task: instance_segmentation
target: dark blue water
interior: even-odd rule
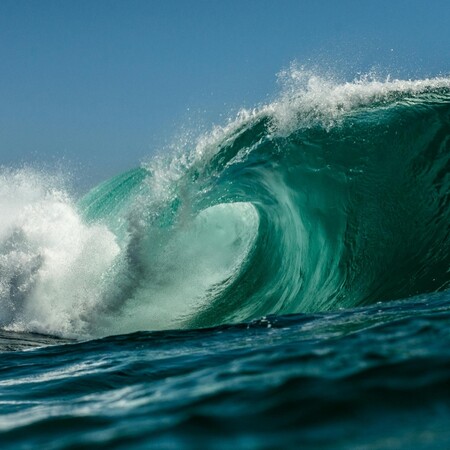
[[[0,438],[4,449],[147,448],[268,448],[393,448],[450,448],[450,293],[444,293],[370,307],[323,314],[270,317],[248,323],[200,330],[145,332],[75,343],[52,341],[45,337],[4,334],[1,341],[0,384]],[[30,345],[54,344],[33,349]]]

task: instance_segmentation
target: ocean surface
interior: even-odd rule
[[[99,185],[80,198],[72,194],[64,177],[31,168],[0,168],[0,449],[166,449],[278,449],[283,448],[450,449],[450,77],[416,80],[377,80],[367,76],[351,82],[338,82],[295,69],[285,73],[282,91],[273,101],[252,110],[243,110],[226,123],[200,135],[185,132],[171,146],[141,165]]]

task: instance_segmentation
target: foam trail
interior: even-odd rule
[[[3,215],[0,227],[0,321],[2,327],[17,330],[25,329],[50,334],[81,335],[90,327],[89,323],[99,306],[105,288],[101,282],[119,252],[119,247],[113,234],[104,226],[98,225],[88,226],[84,224],[73,202],[65,192],[56,186],[55,180],[30,170],[4,171],[0,172],[0,207]]]

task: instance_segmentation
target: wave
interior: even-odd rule
[[[230,322],[239,322],[267,315],[329,311],[446,290],[450,285],[449,193],[450,189],[450,78],[409,81],[363,79],[349,83],[336,83],[293,69],[285,74],[285,88],[277,100],[254,110],[243,110],[227,124],[181,145],[171,153],[154,157],[150,162],[103,183],[76,202],[53,178],[27,170],[2,170],[0,176],[0,204],[3,213],[0,228],[0,326],[5,329],[80,337],[124,333],[140,330],[205,327]]]

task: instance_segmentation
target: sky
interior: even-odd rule
[[[121,0],[69,0],[50,1],[0,0],[0,166],[19,167],[24,164],[40,167],[64,167],[73,174],[79,186],[86,187],[136,166],[156,152],[164,151],[183,129],[201,130],[224,122],[242,107],[253,107],[270,100],[280,88],[276,75],[293,62],[349,80],[362,73],[374,70],[383,75],[390,74],[394,77],[415,78],[450,74],[450,0],[444,0],[309,0]]]

